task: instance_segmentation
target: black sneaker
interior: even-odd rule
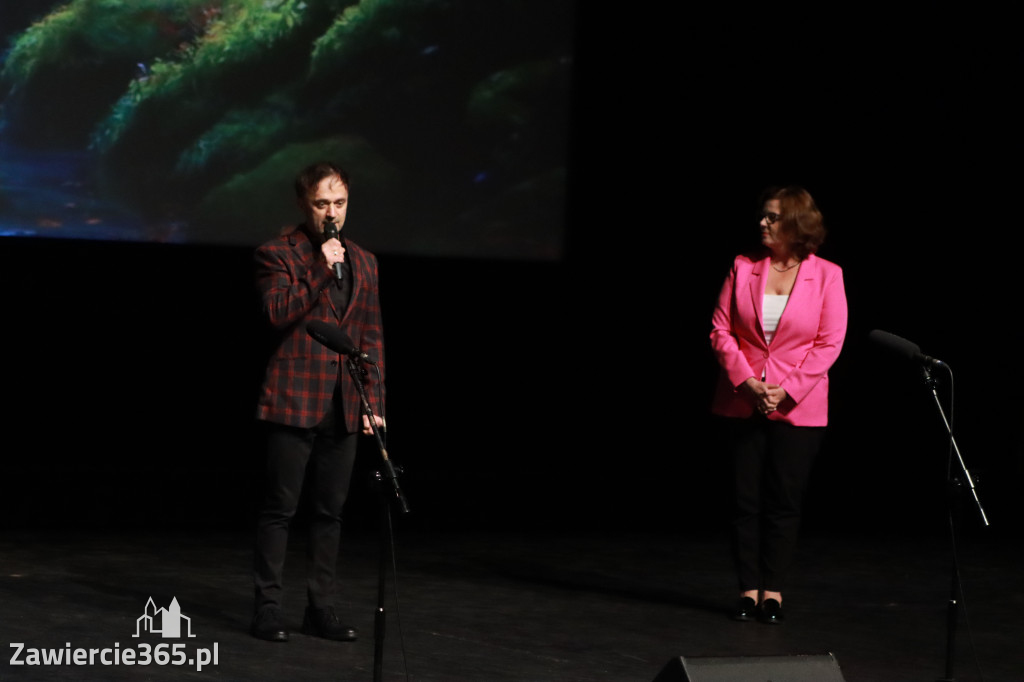
[[[253,637],[267,641],[278,642],[287,642],[289,638],[289,633],[285,625],[279,608],[272,606],[264,606],[257,611],[253,618],[251,626],[251,633]]]
[[[341,624],[333,608],[329,607],[321,609],[310,607],[306,608],[303,626],[303,633],[309,635],[337,641],[353,641],[357,639],[358,631],[353,627]]]

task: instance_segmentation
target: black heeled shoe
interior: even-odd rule
[[[757,616],[758,622],[769,624],[780,624],[784,618],[782,607],[780,602],[774,599],[770,598],[763,601],[758,608]]]
[[[757,608],[755,600],[745,596],[738,599],[735,609],[732,615],[732,620],[743,622],[748,622],[755,619]]]

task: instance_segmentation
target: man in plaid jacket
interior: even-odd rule
[[[254,568],[255,610],[250,633],[267,641],[288,641],[289,635],[281,610],[282,576],[290,523],[297,509],[307,470],[310,478],[307,487],[313,504],[306,571],[307,605],[303,622],[304,633],[336,640],[355,640],[356,630],[340,623],[334,608],[334,584],[342,508],[348,492],[359,433],[372,433],[344,357],[312,338],[305,327],[313,320],[337,325],[377,366],[364,374],[367,395],[378,427],[383,427],[384,360],[377,263],[373,254],[341,236],[348,208],[349,177],[343,169],[326,161],[304,169],[295,180],[295,191],[305,222],[260,246],[255,253],[257,280],[266,317],[281,338],[269,361],[256,412],[266,427],[267,448],[266,487],[258,522]]]

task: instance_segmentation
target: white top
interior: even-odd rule
[[[763,330],[767,341],[770,345],[782,314],[787,304],[789,295],[773,295],[765,294],[764,296],[762,309],[763,313]]]

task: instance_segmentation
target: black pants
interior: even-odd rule
[[[825,427],[799,427],[766,419],[758,415],[746,419],[727,419],[732,446],[735,501],[733,524],[733,550],[740,590],[782,591],[792,562],[800,526],[802,501],[812,467],[824,435]]]
[[[306,582],[309,605],[318,608],[333,605],[335,572],[339,547],[342,509],[348,493],[356,452],[358,434],[347,433],[333,411],[318,425],[311,430],[266,423],[267,462],[265,492],[257,526],[254,577],[256,609],[269,605],[281,606],[282,579],[291,521],[297,510],[305,481],[312,506],[307,551]]]

